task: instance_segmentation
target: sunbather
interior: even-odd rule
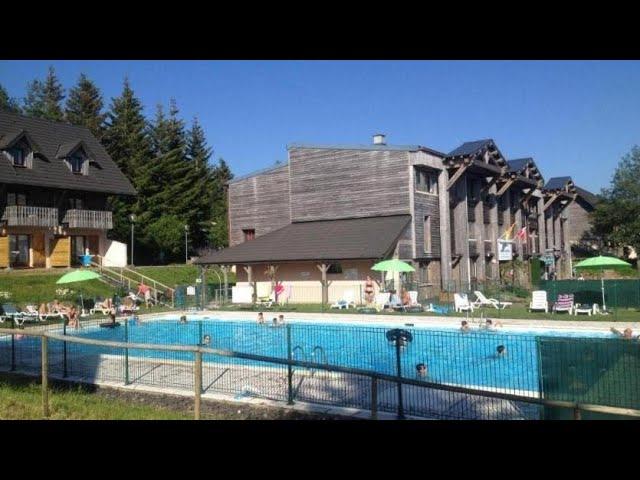
[[[411,297],[408,291],[404,289],[402,289],[401,297],[402,303],[404,306],[408,306],[411,305]]]
[[[68,313],[69,319],[69,326],[76,329],[80,328],[79,316],[78,311],[75,305],[74,305],[69,309]]]

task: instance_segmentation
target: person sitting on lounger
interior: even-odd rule
[[[411,305],[411,297],[406,289],[402,289],[401,297],[402,303],[402,305],[407,306]]]
[[[632,329],[628,327],[623,331],[622,332],[615,328],[616,327],[611,327],[611,332],[622,338],[628,339],[632,339],[633,337],[633,331]]]
[[[401,305],[400,299],[397,294],[395,290],[391,290],[390,300],[389,301],[389,305],[391,308],[396,307]]]
[[[461,322],[461,326],[460,329],[463,333],[466,332],[470,331],[470,327],[468,323],[468,321],[464,320]]]

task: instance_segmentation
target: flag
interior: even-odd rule
[[[505,231],[503,235],[503,239],[508,240],[510,240],[512,235],[513,230],[515,226],[515,223],[514,223],[506,230]]]
[[[525,240],[527,235],[527,230],[526,226],[523,226],[518,232],[515,236],[521,240]]]

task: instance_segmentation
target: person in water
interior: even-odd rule
[[[278,322],[280,325],[284,325],[284,315],[282,314],[280,314],[278,318]]]
[[[464,320],[461,322],[461,326],[460,329],[462,332],[466,332],[470,331],[470,327],[468,323],[468,321]]]
[[[498,345],[496,348],[496,352],[498,357],[502,357],[505,356],[506,352],[506,347],[503,345]]]
[[[422,377],[423,378],[427,376],[427,368],[426,364],[422,363],[420,363],[416,365],[416,372],[418,377]]]
[[[209,334],[203,336],[203,340],[202,344],[203,346],[207,346],[210,345],[211,341],[211,338]]]
[[[622,338],[627,339],[632,339],[633,337],[633,331],[630,327],[625,328],[622,332],[615,328],[616,327],[611,327],[611,332]]]
[[[264,316],[262,312],[260,312],[259,314],[258,312],[257,323],[260,324],[264,324],[265,322]]]
[[[186,315],[182,315],[180,318],[180,319],[179,323],[181,324],[185,324],[187,323],[187,319]]]

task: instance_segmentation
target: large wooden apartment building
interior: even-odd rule
[[[498,238],[512,238],[514,258],[527,264],[547,256],[547,269],[563,277],[570,276],[571,248],[589,229],[587,213],[594,208],[595,196],[575,186],[567,176],[546,181],[532,158],[507,160],[492,139],[467,142],[447,154],[419,145],[387,145],[383,135],[376,135],[372,145],[321,145],[293,144],[288,147],[288,162],[232,181],[228,186],[230,248],[199,259],[201,263],[238,265],[238,281],[263,283],[273,279],[273,266],[277,267],[277,280],[300,285],[321,280],[353,286],[365,281],[373,263],[383,258],[396,257],[413,264],[416,269],[413,280],[433,294],[442,289],[455,290],[478,281],[499,279]]]
[[[86,128],[0,111],[0,268],[68,267],[79,263],[79,258],[88,249],[90,253],[105,256],[112,242],[105,235],[113,226],[112,213],[109,209],[108,200],[109,195],[136,195],[133,186],[119,169],[96,138]]]

